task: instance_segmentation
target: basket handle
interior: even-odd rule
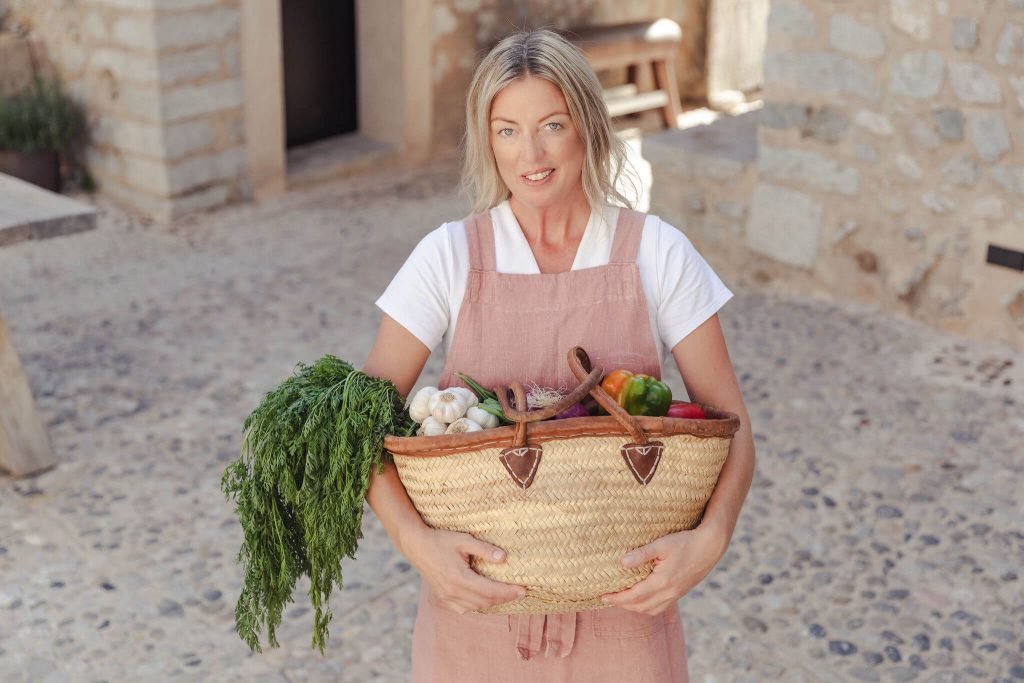
[[[494,389],[499,403],[506,418],[518,424],[514,446],[523,446],[525,442],[525,423],[548,419],[562,412],[582,400],[588,393],[624,427],[636,444],[647,444],[648,438],[637,420],[619,405],[600,385],[600,381],[603,376],[603,368],[593,368],[588,355],[582,347],[576,346],[568,352],[568,361],[571,371],[581,382],[573,391],[556,403],[539,410],[527,410],[524,387],[518,382],[513,381],[509,387],[499,386]],[[514,396],[515,407],[507,400],[510,389]]]

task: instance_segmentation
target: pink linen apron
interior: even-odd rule
[[[594,365],[609,371],[620,368],[660,377],[660,363],[647,312],[647,304],[636,260],[645,215],[621,209],[608,265],[559,273],[513,274],[495,272],[494,230],[488,212],[465,220],[471,267],[454,335],[438,387],[465,386],[455,373],[463,372],[487,387],[519,380],[525,387],[535,381],[539,386],[572,389],[578,384],[567,365],[567,350],[578,345],[586,350]],[[682,625],[676,604],[655,618],[618,607],[575,613],[543,615],[507,615],[459,614],[444,606],[423,580],[413,636],[412,683],[448,683],[456,681],[503,683],[587,682],[678,683],[688,681],[686,651]]]

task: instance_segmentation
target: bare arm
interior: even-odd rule
[[[706,509],[702,525],[709,523],[721,529],[726,547],[730,540],[753,477],[755,462],[755,450],[750,420],[729,355],[717,313],[677,344],[672,351],[691,400],[712,405],[739,415],[741,422],[740,429],[734,436],[728,457],[724,465],[718,482]]]

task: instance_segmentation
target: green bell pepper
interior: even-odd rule
[[[618,403],[631,415],[654,416],[666,416],[672,398],[671,388],[666,384],[649,375],[641,374],[635,374],[623,383],[617,398]]]

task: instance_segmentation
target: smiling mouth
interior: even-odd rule
[[[535,182],[541,181],[545,179],[553,173],[554,169],[550,168],[538,172],[527,175],[521,176],[529,180]]]

